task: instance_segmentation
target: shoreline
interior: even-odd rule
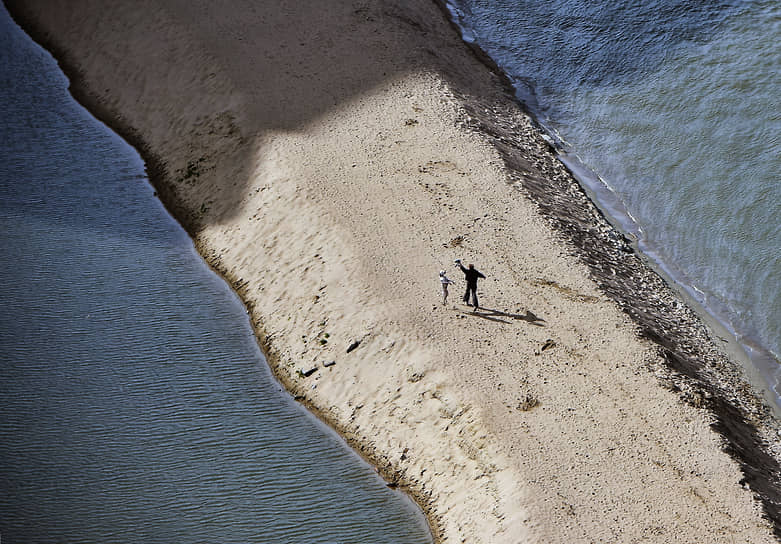
[[[586,265],[599,288],[635,320],[643,337],[654,342],[666,367],[655,361],[647,365],[668,387],[698,410],[705,405],[717,419],[713,425],[727,441],[726,449],[742,463],[746,483],[762,496],[766,513],[774,520],[776,538],[779,534],[777,460],[761,446],[763,426],[771,426],[768,412],[747,389],[740,399],[732,389],[743,383],[740,371],[715,348],[699,318],[684,306],[664,282],[637,259],[630,245],[604,219],[577,183],[555,165],[544,162],[536,169],[540,157],[528,149],[528,142],[516,134],[520,106],[512,100],[493,102],[455,93],[458,106],[464,109],[463,128],[487,140],[499,153],[510,184],[517,184],[529,195],[550,226],[581,252],[577,259]],[[387,448],[377,448],[366,437],[370,419],[355,413],[361,409],[352,406],[353,417],[362,422],[356,428],[342,406],[334,411],[299,380],[289,364],[297,358],[284,341],[278,346],[274,324],[264,331],[246,279],[215,255],[219,244],[203,241],[204,226],[193,214],[194,205],[182,202],[169,180],[172,171],[139,131],[133,128],[100,100],[93,97],[89,86],[80,81],[78,63],[41,35],[37,36],[28,21],[24,29],[66,65],[75,98],[142,153],[148,173],[166,207],[193,237],[204,259],[235,289],[248,308],[264,352],[277,378],[305,405],[346,438],[353,448],[375,464],[388,482],[408,489],[430,518],[434,537],[442,541],[449,535],[470,533],[455,531],[437,506],[438,484],[410,476],[412,470],[402,468],[405,454],[388,456]],[[413,364],[432,356],[413,345],[412,370],[405,375],[410,388],[425,382],[428,375],[437,375],[437,364]],[[422,389],[424,402],[465,396],[464,391],[452,391],[446,378],[436,387]],[[354,336],[342,335],[384,351],[373,329]],[[572,288],[553,279],[551,284],[536,285],[566,294]],[[557,534],[555,529],[532,525],[532,534]],[[597,297],[582,283],[580,301]],[[450,409],[440,401],[454,415],[448,416],[456,426],[461,408]],[[440,165],[424,163],[421,173],[428,174]],[[504,309],[494,317],[505,318],[514,312]],[[352,320],[353,310],[342,311],[343,319]],[[463,252],[468,248],[457,245],[447,250]],[[649,304],[649,294],[664,294]],[[465,434],[481,434],[465,425]],[[500,468],[497,472],[506,476],[513,470]],[[486,416],[478,413],[473,421],[482,421]],[[516,500],[513,506],[528,504],[523,500]],[[9,9],[17,20],[19,9]],[[399,355],[391,345],[388,355]],[[425,484],[429,483],[437,491],[427,491]],[[497,478],[493,485],[501,485],[503,479]],[[399,315],[391,303],[387,308]],[[773,487],[762,487],[765,479]],[[482,258],[475,250],[473,258]]]

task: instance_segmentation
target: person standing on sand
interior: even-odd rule
[[[442,289],[443,301],[443,306],[445,305],[448,297],[448,285],[453,284],[453,283],[446,275],[445,270],[441,270],[439,273],[439,276]]]
[[[473,264],[470,264],[468,268],[463,266],[460,259],[456,259],[455,262],[464,274],[467,286],[463,299],[465,303],[469,304],[469,296],[471,291],[472,299],[472,305],[475,311],[478,309],[477,286],[477,279],[486,277],[482,273],[475,269]]]

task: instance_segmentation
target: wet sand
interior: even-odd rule
[[[209,2],[9,2],[9,9],[31,35],[54,53],[71,79],[75,96],[141,151],[162,201],[190,233],[205,260],[230,282],[245,302],[269,363],[282,383],[377,466],[390,485],[404,487],[423,507],[440,542],[775,542],[780,527],[776,422],[748,385],[740,366],[723,352],[699,318],[643,262],[595,208],[513,97],[505,78],[480,53],[463,44],[439,5],[428,0],[283,2],[264,9],[251,1]],[[480,310],[461,304],[463,276],[452,263],[456,257],[473,264],[488,277],[479,283]],[[443,268],[455,282],[447,305],[442,304],[437,273]]]

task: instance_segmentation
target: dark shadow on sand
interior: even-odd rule
[[[411,73],[437,73],[460,80],[456,87],[476,96],[486,94],[472,89],[479,64],[463,66],[463,44],[451,26],[442,24],[442,5],[435,2],[410,5],[400,0],[371,0],[363,2],[337,2],[325,0],[302,0],[270,6],[251,0],[234,0],[229,10],[211,10],[207,2],[194,2],[179,10],[182,3],[117,3],[98,13],[87,1],[51,2],[44,0],[6,0],[6,5],[13,18],[39,43],[51,51],[70,80],[71,94],[97,117],[142,153],[150,179],[164,204],[193,237],[209,224],[224,222],[240,212],[259,158],[264,156],[270,135],[302,131],[359,99],[362,95],[393,85]],[[141,86],[139,100],[170,107],[165,113],[181,146],[192,150],[185,164],[170,164],[140,133],[148,122],[144,115],[129,117],[115,99],[128,86],[123,77],[149,78],[143,67],[162,63],[174,65],[170,79]],[[88,55],[90,65],[118,66],[115,80],[96,85],[81,64]],[[187,195],[196,184],[208,186],[220,208],[208,202],[187,202]],[[198,36],[193,56],[182,54],[179,36]],[[224,81],[237,92],[208,86],[213,79]],[[104,43],[122,43],[121,53],[102,47]],[[188,108],[201,114],[193,120]],[[158,25],[149,25],[150,19],[163,21]],[[182,66],[190,78],[181,78]],[[231,175],[216,175],[227,170]]]
[[[478,317],[491,321],[508,324],[512,322],[501,318],[508,318],[515,321],[522,320],[540,327],[545,327],[545,320],[537,316],[532,312],[527,310],[525,314],[515,313],[511,313],[495,309],[480,307],[471,311],[459,310],[461,314]]]

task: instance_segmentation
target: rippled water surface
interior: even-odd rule
[[[736,334],[778,395],[781,346],[781,77],[781,5],[778,1],[722,0],[701,3],[679,0],[620,1],[552,0],[546,2],[511,0],[452,0],[453,11],[467,39],[476,41],[509,74],[522,98],[548,129],[563,141],[565,161],[577,168],[603,206],[626,230],[638,236],[640,248]]]
[[[166,215],[146,180],[140,159],[128,145],[93,119],[68,96],[66,80],[49,55],[33,44],[12,22],[0,4],[0,253],[0,400],[0,539],[4,542],[101,542],[426,543],[432,540],[420,511],[406,497],[390,489],[336,436],[285,395],[269,374],[239,300],[200,260],[184,232]]]

